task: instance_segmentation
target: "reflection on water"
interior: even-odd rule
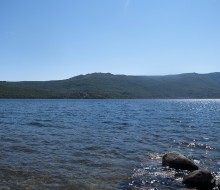
[[[94,190],[101,189],[105,190],[122,189],[159,189],[163,190],[174,189],[185,189],[181,182],[184,172],[171,170],[161,166],[161,157],[164,152],[171,151],[179,151],[190,157],[202,168],[208,168],[218,179],[220,168],[219,158],[220,146],[219,136],[220,122],[220,100],[214,100],[0,100],[0,189],[49,189]]]

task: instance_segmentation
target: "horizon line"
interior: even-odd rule
[[[180,75],[189,74],[193,74],[204,75],[209,74],[220,73],[220,71],[214,71],[216,72],[201,73],[193,72],[172,74],[166,74],[150,75],[136,75],[124,74],[118,73],[118,74],[107,72],[95,72],[84,74],[79,74],[68,78],[60,79],[43,80],[18,80],[14,81],[6,80],[0,80],[0,83],[15,82],[42,82],[59,81],[66,80],[77,77],[82,76],[90,75],[95,74],[105,74],[105,75],[107,74],[117,76],[135,76],[139,77],[137,76],[148,77],[156,77],[171,76]]]

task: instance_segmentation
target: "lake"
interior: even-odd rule
[[[185,171],[175,171],[161,166],[161,156],[168,151],[178,151],[193,159],[198,166],[212,171],[216,178],[220,178],[220,100],[7,100],[1,99],[0,104],[0,189],[4,190],[13,189],[19,190],[28,189],[34,190],[47,189],[54,190],[58,189],[73,190],[122,190],[135,189],[139,190],[148,189],[156,190],[186,189],[181,181]]]

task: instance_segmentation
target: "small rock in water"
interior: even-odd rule
[[[172,168],[179,169],[188,170],[192,171],[193,170],[197,170],[198,168],[198,166],[191,160],[185,156],[180,153],[176,152],[170,152],[168,153],[167,153],[163,156],[162,161],[162,165],[164,166],[168,166]]]
[[[207,170],[201,169],[192,172],[188,175],[183,178],[183,183],[189,187],[195,187],[200,190],[208,190],[212,189],[215,185],[215,180],[212,174]]]

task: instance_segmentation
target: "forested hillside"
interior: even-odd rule
[[[138,76],[116,75],[108,73],[92,73],[94,74],[80,75],[66,80],[48,81],[40,82],[36,81],[14,82],[0,82],[0,98],[132,98],[130,99],[137,98],[220,98],[220,73],[201,74],[193,73],[175,75],[159,76]]]

